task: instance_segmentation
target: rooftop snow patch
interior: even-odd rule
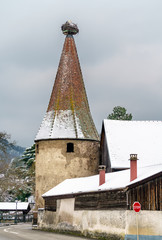
[[[16,207],[16,202],[0,202],[0,211],[3,210],[14,211],[18,210],[19,211],[24,211],[28,209],[29,205],[29,203],[27,202],[17,202],[17,206]]]
[[[74,113],[70,110],[60,110],[58,111],[53,111],[47,112],[44,118],[39,131],[37,135],[35,140],[42,139],[46,139],[71,138],[79,138],[83,139],[84,137],[84,135],[81,129],[80,123],[78,118],[77,118],[75,113]]]
[[[42,197],[58,196],[65,195],[69,195],[90,192],[105,191],[109,190],[122,189],[135,183],[136,183],[162,172],[162,164],[160,165],[152,166],[141,168],[138,169],[137,177],[138,178],[130,182],[130,170],[125,170],[117,172],[107,173],[106,172],[105,178],[105,182],[103,185],[99,186],[99,175],[94,175],[94,176],[78,178],[68,179],[59,184],[58,185],[42,195]]]
[[[111,120],[104,120],[105,137],[107,142],[110,160],[112,168],[129,168],[130,164],[128,160],[130,158],[130,154],[137,154],[139,159],[138,163],[137,163],[139,167],[149,166],[158,164],[162,164],[162,121],[133,121]]]

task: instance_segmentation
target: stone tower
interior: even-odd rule
[[[43,207],[43,200],[41,196],[44,193],[67,178],[83,177],[96,174],[98,170],[99,154],[99,138],[90,111],[84,84],[78,57],[73,35],[79,31],[76,25],[70,22],[66,22],[62,27],[62,31],[66,36],[58,69],[48,107],[45,115],[35,140],[36,146],[36,207],[39,208]]]

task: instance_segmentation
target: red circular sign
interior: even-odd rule
[[[133,210],[136,212],[139,212],[141,209],[141,204],[138,202],[134,202],[133,206]]]

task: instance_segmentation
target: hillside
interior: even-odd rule
[[[12,146],[12,147],[8,149],[8,153],[9,157],[10,160],[16,157],[18,157],[22,156],[23,152],[24,154],[25,148],[17,145],[14,146]]]
[[[4,147],[5,145],[5,151],[0,151],[0,153],[1,159],[5,160],[8,164],[13,158],[21,157],[23,153],[25,150],[25,148],[17,145],[15,144],[10,144],[8,140],[6,139],[1,139],[1,145],[3,144]]]

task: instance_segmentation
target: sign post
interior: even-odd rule
[[[134,202],[133,205],[133,209],[136,213],[136,218],[137,232],[137,240],[139,240],[138,229],[138,214],[141,209],[141,204],[138,202]]]

